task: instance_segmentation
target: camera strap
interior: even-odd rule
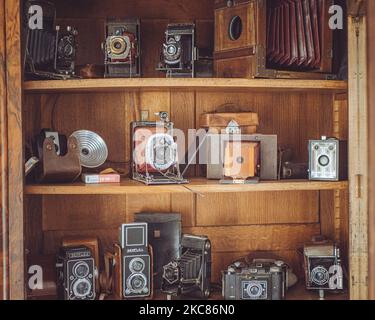
[[[99,278],[100,288],[100,293],[99,300],[104,300],[105,298],[113,293],[113,270],[114,266],[115,256],[114,254],[110,252],[106,252],[104,256],[104,271],[100,274]]]

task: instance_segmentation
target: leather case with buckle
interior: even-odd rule
[[[44,183],[48,182],[55,183],[72,182],[80,176],[81,172],[81,167],[79,155],[79,149],[77,140],[73,137],[69,137],[67,144],[67,153],[62,156],[57,156],[54,143],[51,138],[44,139],[41,160],[37,168],[37,180]]]

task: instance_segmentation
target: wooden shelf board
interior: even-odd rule
[[[84,92],[133,90],[140,89],[171,89],[175,88],[196,89],[238,89],[264,91],[273,91],[284,90],[301,91],[312,90],[342,92],[347,91],[348,86],[346,81],[327,80],[265,79],[248,79],[216,78],[202,78],[186,79],[176,78],[172,79],[162,78],[135,78],[131,79],[121,78],[110,78],[106,79],[84,79],[28,81],[24,82],[24,88],[25,92],[70,92],[79,91]]]
[[[332,182],[306,181],[305,180],[287,181],[265,181],[257,184],[239,185],[227,185],[219,184],[218,181],[199,178],[195,178],[185,185],[169,185],[147,186],[139,182],[128,179],[123,179],[121,183],[117,184],[86,185],[80,182],[69,184],[42,184],[26,185],[25,190],[26,194],[33,195],[53,195],[58,194],[65,195],[106,194],[110,195],[123,194],[148,194],[171,193],[183,193],[192,192],[196,193],[249,192],[276,191],[295,191],[330,190],[340,190],[348,188],[348,181]]]

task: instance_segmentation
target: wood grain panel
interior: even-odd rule
[[[0,223],[0,300],[7,298],[8,292],[8,277],[7,268],[8,250],[7,246],[8,240],[8,204],[7,199],[8,195],[7,162],[7,130],[6,81],[6,62],[5,41],[6,43],[5,34],[5,0],[0,0],[0,206],[1,210]]]
[[[64,230],[84,230],[107,229],[116,228],[126,221],[126,196],[95,196],[89,195],[87,196],[49,196],[43,197],[43,231]]]
[[[6,72],[7,88],[8,128],[12,130],[10,135],[8,135],[8,145],[13,146],[9,151],[8,165],[9,189],[9,233],[11,236],[9,240],[9,258],[10,260],[9,283],[11,283],[10,294],[10,299],[22,299],[25,297],[24,278],[24,223],[23,200],[23,174],[24,166],[22,118],[22,78],[20,22],[20,1],[5,0],[6,34],[6,58],[7,68]]]
[[[162,50],[162,45],[165,39],[165,32],[168,21],[167,19],[157,20],[148,20],[142,19],[141,24],[141,44],[142,48],[141,55],[141,61],[142,75],[145,77],[158,77],[165,78],[165,73],[156,70],[159,62]]]
[[[310,241],[312,236],[320,234],[320,224],[302,224],[300,225],[264,225],[248,226],[206,227],[182,228],[185,233],[200,235],[207,235],[212,243],[212,248],[214,252],[249,251],[255,251],[262,250],[267,251],[274,250],[278,251],[296,249],[301,246],[306,242]]]
[[[139,102],[140,100],[139,111],[139,115],[142,110],[144,111],[148,111],[149,116],[148,121],[154,121],[160,119],[156,113],[158,113],[161,111],[167,111],[170,115],[171,107],[171,99],[169,90],[165,91],[144,91],[140,93]]]
[[[44,245],[43,250],[43,254],[56,254],[61,246],[62,240],[63,238],[76,237],[98,237],[100,242],[100,249],[102,253],[108,250],[113,251],[113,244],[118,243],[119,239],[119,228],[115,228],[113,229],[107,229],[85,230],[80,230],[58,231],[47,231],[43,232]]]
[[[58,17],[80,18],[87,17],[95,18],[118,17],[139,17],[143,19],[169,19],[172,17],[176,19],[213,19],[214,11],[213,9],[214,1],[208,0],[182,0],[178,1],[168,0],[129,0],[125,1],[121,0],[96,0],[90,1],[90,5],[87,5],[87,1],[78,0],[66,0],[62,2],[58,0],[53,0],[57,7]]]
[[[141,194],[137,195],[127,195],[126,198],[126,215],[127,213],[126,220],[128,222],[134,222],[134,214],[144,212],[157,212],[164,213],[171,212],[171,194],[168,193],[164,194],[147,195],[147,196]]]
[[[213,226],[236,225],[268,224],[299,223],[315,223],[319,222],[319,201],[318,192],[312,192],[296,191],[294,192],[275,192],[269,193],[265,192],[241,194],[237,193],[222,194],[218,193],[197,195],[197,226]]]
[[[212,253],[212,276],[211,278],[213,283],[221,283],[221,272],[227,269],[228,265],[243,257],[246,257],[249,253],[247,250],[242,252],[222,252],[218,253],[216,252]],[[296,250],[284,250],[282,251],[272,251],[264,252],[268,258],[269,254],[270,255],[278,257],[282,260],[286,262],[290,266],[301,281],[303,281],[303,269],[300,262],[300,258]]]
[[[369,231],[370,229],[369,235],[369,298],[375,300],[375,236],[374,232],[375,228],[375,156],[375,91],[373,88],[373,83],[375,83],[375,62],[373,58],[375,55],[375,1],[367,1],[368,23],[369,26],[368,31],[368,75],[369,79],[368,84],[369,103],[368,107],[369,113],[368,123],[369,125],[369,139],[368,143],[369,151],[369,195],[370,193],[369,202]]]
[[[40,254],[42,250],[43,246],[42,227],[42,212],[43,208],[42,203],[42,196],[34,196],[30,197],[26,196],[25,198],[24,205],[26,215],[25,216],[25,245],[29,253],[34,254]]]
[[[181,213],[182,217],[182,225],[186,227],[196,226],[196,208],[195,210],[196,202],[196,195],[192,193],[184,193],[179,194],[173,193],[171,195],[171,212]]]
[[[195,139],[190,139],[194,141],[189,141],[189,129],[193,129],[196,128],[195,119],[195,92],[191,91],[179,91],[173,90],[171,93],[171,112],[170,117],[174,124],[175,129],[178,129],[178,132],[183,132],[184,136],[184,141],[179,142],[181,136],[177,134],[176,144],[177,142],[179,148],[178,151],[180,162],[180,164],[188,164],[189,159],[188,159],[187,155],[189,148],[193,148],[192,149],[194,153],[195,147]],[[193,164],[189,166],[186,172],[185,177],[193,176],[195,173],[195,165]],[[185,166],[180,167],[185,169]]]

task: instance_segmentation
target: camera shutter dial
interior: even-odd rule
[[[170,64],[175,64],[179,63],[181,56],[181,46],[180,41],[175,39],[176,38],[171,37],[166,41],[168,42],[163,45],[163,56],[164,54],[165,63]]]
[[[319,286],[322,286],[328,283],[329,279],[329,273],[327,269],[321,266],[316,266],[311,272],[311,278],[312,282]]]

